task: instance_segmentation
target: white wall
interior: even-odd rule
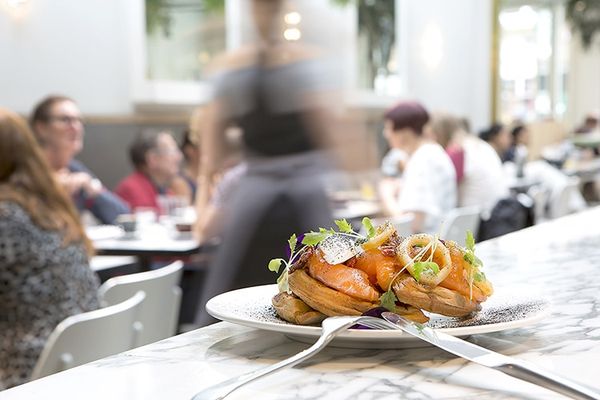
[[[33,0],[28,3],[28,14],[19,17],[11,15],[6,8],[0,10],[0,104],[21,113],[29,113],[34,103],[50,93],[61,93],[72,97],[78,102],[85,114],[126,114],[132,112],[130,78],[129,25],[142,15],[132,14],[138,1],[126,0]]]
[[[402,6],[405,16],[402,20],[407,26],[403,29],[406,36],[406,87],[408,96],[421,101],[431,110],[443,110],[468,117],[475,131],[490,123],[491,80],[490,53],[492,29],[492,0],[422,0],[418,1],[402,0]],[[426,60],[425,55],[432,57],[438,51],[439,64],[435,65],[435,59]]]
[[[588,50],[583,49],[578,38],[574,37],[571,43],[569,79],[568,86],[568,96],[569,96],[567,117],[569,126],[577,126],[582,122],[586,114],[590,112],[600,112],[600,35],[596,34],[596,40]]]
[[[131,114],[134,110],[134,100],[143,103],[144,99],[158,99],[155,88],[143,85],[144,64],[142,8],[143,0],[30,0],[30,13],[19,20],[0,8],[0,104],[27,114],[35,102],[50,92],[64,93],[76,99],[85,114],[106,115]],[[489,123],[490,84],[491,0],[397,0],[402,25],[399,46],[406,46],[398,53],[406,55],[400,66],[405,72],[406,97],[420,99],[431,109],[442,109],[469,117],[476,128]],[[307,18],[302,22],[307,39],[313,42],[318,38],[339,63],[340,79],[347,82],[354,76],[354,61],[351,57],[354,46],[356,13],[350,8],[341,10],[322,0],[304,0],[293,3]],[[441,60],[436,67],[428,68],[423,61],[423,37],[428,26],[437,26],[441,35]],[[185,88],[171,85],[166,103],[177,103],[178,96],[185,101],[198,92],[187,93]],[[235,31],[244,33],[243,23]]]

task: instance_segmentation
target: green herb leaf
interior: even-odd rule
[[[466,245],[465,253],[463,257],[465,261],[469,262],[472,266],[477,267],[482,267],[483,263],[475,254],[475,241],[473,235],[471,231],[467,231],[465,243]]]
[[[415,262],[412,267],[409,271],[414,278],[419,282],[422,274],[431,275],[436,275],[439,271],[439,267],[437,263],[430,261],[428,262]]]
[[[367,238],[371,238],[375,236],[376,234],[376,230],[373,225],[371,219],[365,216],[362,220],[362,224],[365,229],[366,229],[367,233]]]
[[[296,234],[291,234],[293,235],[289,238],[288,242],[290,250],[290,254],[293,255],[293,252],[294,254],[297,243],[297,238]]]
[[[466,235],[466,241],[465,239],[466,248],[471,251],[474,252],[475,248],[475,242],[473,234],[470,230],[467,230]]]
[[[280,292],[290,292],[289,288],[288,279],[288,272],[286,268],[279,277],[278,276],[277,283]]]
[[[328,235],[332,235],[336,233],[335,230],[331,229],[326,229],[321,227],[320,229],[319,227],[319,233],[327,234]]]
[[[474,281],[477,282],[481,282],[486,280],[486,277],[484,273],[479,271],[477,271],[474,275]]]
[[[397,299],[396,296],[392,290],[388,290],[379,298],[380,302],[380,305],[390,311],[393,312],[395,311],[396,303]]]
[[[302,244],[310,246],[312,246],[316,245],[331,235],[332,234],[328,231],[324,230],[325,231],[316,232],[312,231],[308,233],[305,234],[303,240],[302,239]]]
[[[278,273],[282,262],[285,263],[285,260],[284,260],[280,258],[276,258],[271,260],[268,265],[268,269],[273,272]]]
[[[340,232],[345,233],[352,233],[353,231],[351,224],[345,219],[340,219],[342,220],[336,220],[334,221],[338,228]]]
[[[473,265],[474,263],[474,259],[475,255],[468,251],[464,253],[463,259]]]

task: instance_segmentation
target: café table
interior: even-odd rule
[[[503,354],[521,359],[600,391],[598,368],[600,357],[600,226],[600,208],[593,208],[580,213],[557,219],[488,241],[476,244],[476,254],[484,261],[484,270],[499,295],[509,289],[546,298],[551,305],[544,318],[516,328],[468,336],[467,340]],[[212,325],[66,371],[0,393],[1,400],[15,400],[41,398],[82,399],[189,399],[199,390],[243,373],[270,365],[304,349],[308,346],[281,333],[257,329],[226,322]],[[253,383],[233,393],[230,399],[358,399],[363,400],[406,399],[563,399],[561,395],[458,358],[434,347],[386,349],[342,348],[330,346],[309,361]]]
[[[90,260],[90,267],[98,276],[101,282],[104,282],[112,277],[138,272],[139,270],[138,259],[133,256],[115,256],[95,255]]]
[[[569,139],[572,144],[578,147],[585,148],[596,148],[600,146],[600,132],[593,132],[595,133],[578,134],[570,138]]]
[[[371,217],[379,215],[382,211],[381,205],[378,201],[372,200],[349,200],[342,202],[336,203],[333,209],[333,215],[335,219],[348,219],[346,220],[361,219],[364,217]]]
[[[107,227],[90,227],[86,229],[92,240],[95,249],[98,255],[117,256],[137,256],[142,271],[149,269],[153,259],[157,257],[182,258],[198,253],[204,247],[210,246],[207,244],[203,245],[188,232],[181,233],[160,224],[148,224],[140,227],[136,232],[126,234],[116,226],[112,230]],[[110,231],[114,232],[111,236]]]
[[[541,181],[538,179],[523,176],[521,177],[516,177],[516,176],[508,179],[507,185],[510,191],[514,193],[527,193],[532,187],[540,185]]]
[[[596,179],[600,174],[600,158],[596,156],[596,158],[584,160],[567,160],[563,166],[562,171],[566,174],[570,176],[575,176],[579,177],[583,181],[592,181]]]

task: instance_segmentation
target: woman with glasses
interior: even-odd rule
[[[0,390],[23,383],[28,380],[49,335],[58,324],[67,317],[98,308],[97,288],[99,283],[87,260],[93,251],[90,241],[86,237],[75,208],[51,172],[50,166],[25,121],[10,111],[0,108]]]
[[[102,223],[107,224],[113,223],[118,215],[128,213],[129,209],[123,201],[109,191],[104,188],[99,179],[84,165],[73,158],[82,150],[83,145],[84,129],[81,113],[75,102],[66,96],[49,96],[41,101],[35,108],[31,117],[31,126],[37,138],[43,149],[47,159],[58,180],[71,196],[76,206],[79,211],[88,210]]]

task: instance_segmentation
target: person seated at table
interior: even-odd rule
[[[575,134],[587,134],[595,132],[600,133],[600,117],[598,113],[591,112],[586,115],[582,124],[575,129]]]
[[[81,151],[83,146],[84,130],[81,113],[76,103],[69,97],[54,95],[45,98],[36,105],[31,116],[30,124],[37,139],[41,145],[52,170],[61,184],[71,196],[77,209],[81,212],[88,210],[99,221],[104,224],[113,224],[118,215],[129,213],[129,209],[124,202],[104,187],[99,179],[81,162],[73,158]]]
[[[499,123],[495,123],[488,128],[483,130],[479,133],[479,137],[486,142],[492,146],[502,161],[502,162],[506,162],[507,153],[511,145],[512,141],[510,133],[508,129],[503,125]]]
[[[89,255],[94,251],[83,230],[77,211],[53,174],[51,167],[25,121],[14,113],[0,107],[0,391],[27,381],[50,334],[57,325],[67,317],[99,308],[97,293],[99,282],[88,263]]]
[[[458,186],[458,207],[473,206],[478,206],[485,217],[499,200],[509,195],[509,191],[505,178],[502,163],[496,152],[489,144],[464,130],[461,120],[449,114],[437,113],[432,119],[427,128],[446,151],[452,161],[455,168]]]
[[[132,210],[140,208],[151,208],[158,214],[162,213],[159,196],[170,196],[185,197],[190,192],[179,191],[174,186],[174,182],[181,181],[179,174],[180,164],[182,160],[182,155],[175,140],[170,132],[158,130],[145,130],[136,136],[129,149],[131,161],[135,168],[135,172],[124,178],[117,186],[115,190],[116,194],[127,202]],[[185,183],[176,186],[180,189]]]
[[[400,189],[382,182],[380,192],[384,208],[389,215],[396,216],[407,214],[413,214],[412,228],[412,232],[435,232],[439,230],[444,214],[456,207],[457,196],[456,189],[456,174],[451,160],[440,145],[423,136],[423,129],[429,120],[429,114],[422,105],[416,102],[401,102],[389,109],[385,114],[385,124],[386,136],[391,145],[403,150],[407,154],[407,158],[400,185]]]

